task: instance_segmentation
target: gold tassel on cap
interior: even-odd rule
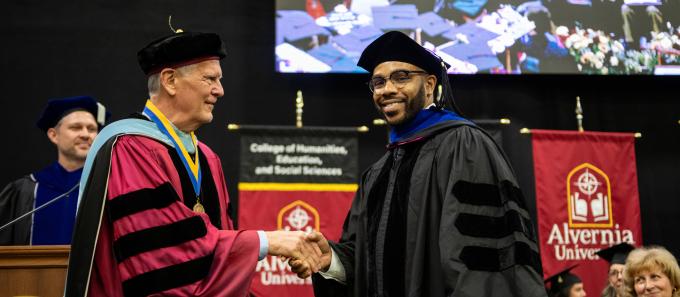
[[[173,15],[169,15],[168,22],[168,24],[170,28],[173,33],[181,33],[184,31],[181,29],[174,29],[171,22],[172,16]]]

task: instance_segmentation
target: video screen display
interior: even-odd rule
[[[530,74],[668,75],[680,75],[680,0],[408,0],[276,0],[275,67],[279,73],[356,73],[367,72],[355,65],[366,46],[385,32],[396,31],[404,32],[424,47],[440,56],[451,66],[449,73]]]

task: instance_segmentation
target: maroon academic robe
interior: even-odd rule
[[[219,158],[204,144],[198,143],[203,176],[201,199],[211,198],[212,202],[203,201],[208,213],[196,213],[189,207],[197,201],[190,183],[186,182],[188,176],[174,149],[158,141],[143,136],[125,135],[117,138],[111,150],[109,177],[106,196],[107,200],[95,250],[94,263],[90,276],[88,296],[247,296],[259,253],[259,240],[256,231],[234,231],[226,212],[229,201],[224,177]]]

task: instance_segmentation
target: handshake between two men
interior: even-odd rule
[[[326,271],[330,266],[332,255],[331,249],[325,237],[320,233],[315,231],[309,234],[301,231],[269,231],[265,233],[269,243],[268,254],[278,256],[289,260],[289,265],[292,271],[296,273],[300,278],[306,278],[319,271]]]

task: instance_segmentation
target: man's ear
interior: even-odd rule
[[[437,83],[437,79],[435,75],[428,75],[426,78],[425,85],[426,95],[430,98],[434,100],[434,94],[436,87]]]
[[[47,130],[46,134],[49,140],[56,145],[57,143],[57,132],[55,128],[53,127]]]
[[[177,72],[175,69],[170,68],[166,68],[161,71],[159,75],[160,85],[163,90],[168,94],[172,96],[176,95]]]

